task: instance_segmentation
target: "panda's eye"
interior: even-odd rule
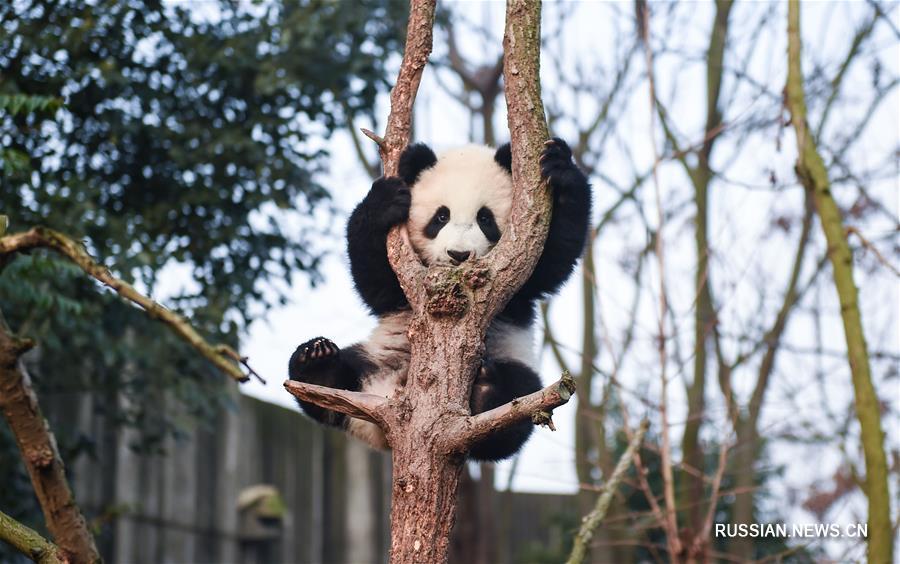
[[[482,207],[477,214],[477,221],[481,230],[489,241],[496,243],[499,239],[501,234],[493,213],[488,207]]]
[[[450,218],[450,213],[449,209],[442,205],[437,211],[434,217],[438,222],[443,223],[447,223]]]

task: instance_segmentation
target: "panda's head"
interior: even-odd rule
[[[495,245],[506,228],[512,202],[511,153],[508,143],[495,151],[490,147],[471,145],[447,151],[438,158],[430,148],[422,144],[408,146],[402,155],[399,164],[399,174],[411,190],[411,204],[407,228],[410,239],[417,253],[426,264],[456,264],[484,255]]]

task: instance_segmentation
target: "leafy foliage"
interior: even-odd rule
[[[197,289],[189,295],[191,308],[211,308],[218,317],[231,309],[244,323],[250,302],[264,302],[261,281],[282,280],[298,269],[314,273],[318,256],[310,238],[315,229],[305,219],[328,195],[313,177],[324,165],[319,139],[340,123],[343,103],[354,112],[370,108],[383,81],[385,55],[398,48],[398,30],[403,22],[401,2],[270,4],[264,9],[241,8],[242,3],[203,4],[215,13],[201,14],[187,3],[166,7],[154,0],[92,2],[21,2],[0,8],[4,32],[0,39],[0,92],[11,99],[63,97],[66,105],[53,122],[33,113],[4,113],[0,119],[0,136],[8,147],[28,157],[31,171],[4,175],[0,203],[16,227],[42,223],[86,239],[91,249],[124,275],[140,277],[152,288],[159,269],[170,260],[188,264]],[[277,209],[294,210],[289,228]]]

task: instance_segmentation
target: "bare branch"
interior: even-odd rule
[[[420,81],[432,49],[433,28],[435,0],[412,0],[405,48],[398,77],[390,97],[391,110],[389,115],[384,140],[368,130],[363,130],[364,134],[378,143],[385,176],[397,175],[400,154],[410,142],[413,107]],[[393,228],[388,235],[388,255],[390,263],[410,304],[416,309],[423,305],[423,293],[420,288],[425,269],[413,251],[407,237],[401,233],[402,228]]]
[[[43,416],[27,372],[20,358],[33,344],[29,341],[17,339],[0,326],[0,408],[14,436],[44,516],[46,525],[57,544],[68,560],[74,563],[92,563],[100,561],[94,540],[76,503],[66,480],[64,466],[58,451],[56,441]]]
[[[244,382],[249,379],[234,362],[246,362],[237,352],[227,345],[211,345],[181,316],[138,292],[135,288],[126,282],[113,276],[107,268],[97,263],[87,252],[82,245],[65,235],[54,230],[43,227],[34,227],[28,231],[9,235],[0,238],[0,257],[14,253],[27,251],[39,248],[49,248],[65,256],[77,265],[87,274],[112,289],[123,298],[140,306],[150,317],[158,319],[167,325],[179,336],[225,373],[239,382]],[[265,383],[255,372],[250,372]]]
[[[593,535],[594,531],[606,515],[610,503],[615,492],[634,460],[634,456],[641,444],[644,436],[649,426],[649,420],[644,419],[637,430],[632,436],[626,450],[619,459],[615,469],[605,482],[600,495],[593,510],[582,519],[582,524],[574,539],[572,550],[566,564],[581,564],[584,560]]]
[[[389,399],[373,394],[350,391],[289,380],[283,384],[287,391],[299,399],[336,412],[384,426],[385,422],[384,413],[389,404]]]
[[[433,25],[435,8],[435,0],[411,0],[405,48],[398,77],[390,96],[390,105],[391,109],[388,119],[384,141],[380,146],[385,176],[396,176],[400,155],[410,141],[413,106],[424,69],[432,50]]]
[[[463,418],[455,424],[448,426],[445,434],[447,438],[445,442],[448,452],[465,452],[475,443],[487,437],[496,431],[526,419],[530,417],[535,424],[546,425],[555,430],[550,416],[553,409],[567,403],[576,389],[575,381],[567,372],[558,381],[543,389],[485,412]]]
[[[380,167],[378,162],[371,162],[365,153],[354,122],[354,115],[348,104],[344,101],[343,108],[348,124],[348,131],[355,151],[359,161],[369,176],[373,179],[377,178],[380,174]]]
[[[59,549],[32,529],[20,523],[1,511],[0,512],[0,539],[8,543],[14,548],[33,561],[39,564],[62,564],[67,560],[59,553]]]

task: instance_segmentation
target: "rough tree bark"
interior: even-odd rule
[[[859,421],[866,471],[864,492],[868,500],[868,562],[880,564],[892,562],[893,538],[890,516],[890,498],[886,457],[884,447],[884,434],[881,426],[880,403],[871,378],[869,358],[858,305],[858,291],[853,278],[852,256],[840,211],[832,195],[828,173],[808,124],[801,60],[800,9],[798,0],[790,0],[788,11],[788,75],[786,87],[786,104],[789,110],[798,148],[797,173],[804,187],[813,194],[816,209],[828,246],[828,254],[832,267],[836,292],[839,300],[855,399],[856,414]]]
[[[14,435],[43,513],[46,525],[59,548],[64,560],[74,563],[86,563],[101,562],[92,536],[76,503],[66,480],[64,466],[58,451],[55,439],[42,414],[25,368],[19,357],[33,345],[30,341],[16,339],[0,325],[0,407]],[[7,525],[16,523],[7,517],[2,525]]]
[[[391,563],[447,562],[450,534],[455,518],[457,485],[469,446],[495,430],[530,417],[537,423],[550,423],[549,411],[569,400],[575,383],[568,375],[549,387],[474,417],[469,414],[469,394],[475,371],[484,353],[484,338],[490,322],[530,274],[539,257],[548,228],[551,204],[547,188],[540,177],[539,158],[548,134],[540,94],[539,72],[541,3],[533,0],[508,0],[504,41],[504,72],[513,157],[512,175],[515,192],[508,230],[489,256],[454,267],[437,266],[426,270],[397,229],[389,237],[389,257],[414,314],[408,333],[411,357],[406,386],[399,396],[391,400],[288,381],[285,388],[301,399],[377,423],[384,431],[392,450],[394,475],[391,517]],[[412,105],[421,74],[431,48],[434,0],[412,0],[406,47],[398,80],[391,97],[392,109],[384,140],[368,132],[380,145],[386,175],[395,172],[399,153],[408,144]]]

